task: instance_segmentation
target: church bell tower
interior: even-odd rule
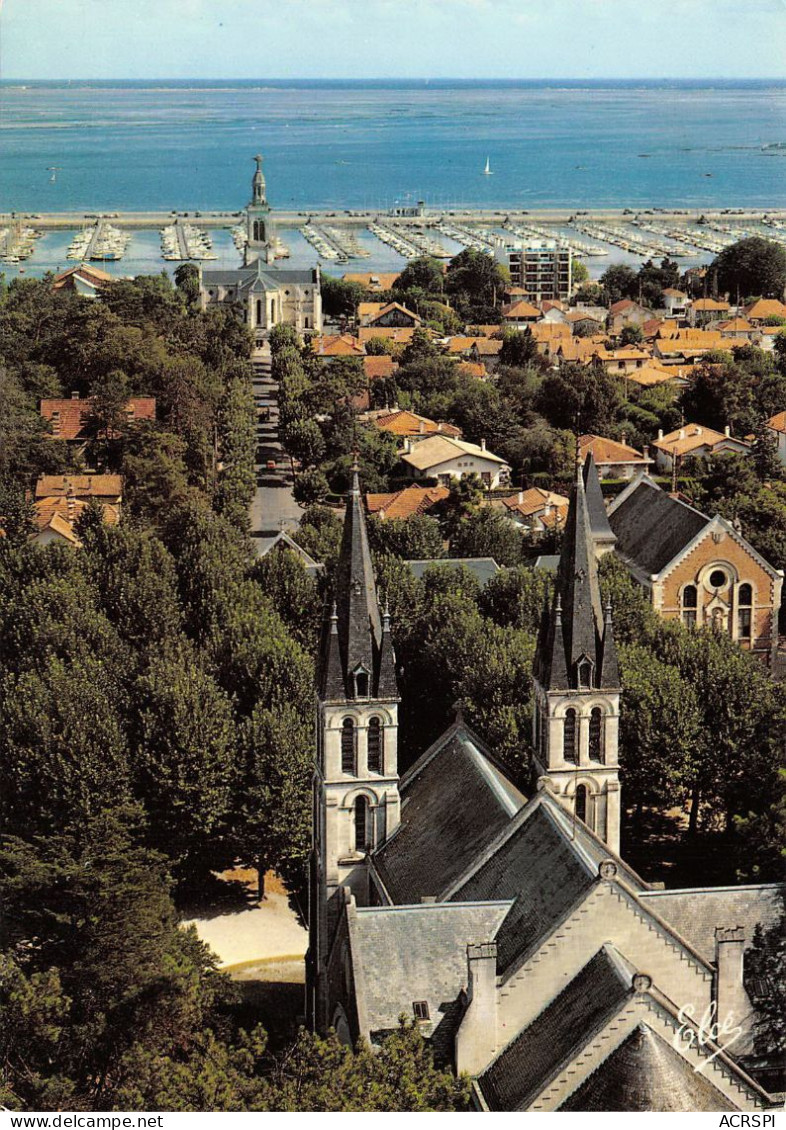
[[[324,1017],[326,959],[338,909],[338,888],[349,888],[360,906],[367,905],[373,897],[369,876],[368,856],[389,838],[400,822],[397,757],[398,691],[389,615],[379,609],[358,474],[355,466],[347,498],[343,534],[334,583],[334,595],[324,620],[317,686],[317,744],[313,791],[313,831],[310,887],[309,1010],[312,1025],[324,1030],[329,1020]]]
[[[266,193],[266,184],[262,168],[263,157],[259,154],[253,158],[257,166],[252,179],[252,197],[246,209],[246,235],[245,266],[260,260],[270,263],[274,261],[274,235]]]
[[[602,609],[596,556],[615,541],[607,521],[595,465],[591,454],[578,474],[572,491],[551,609],[545,609],[539,635],[533,675],[534,691],[533,724],[533,769],[536,777],[545,777],[563,804],[609,845],[614,853],[619,854],[621,804],[618,763],[618,731],[621,688],[610,604]]]

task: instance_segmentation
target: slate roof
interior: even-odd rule
[[[584,485],[591,532],[594,539],[597,544],[613,545],[616,539],[610,526],[603,496],[595,466],[595,461],[592,448],[590,447],[584,461],[583,470]]]
[[[355,672],[360,668],[367,672],[370,697],[398,696],[389,619],[380,615],[358,474],[355,467],[347,499],[342,539],[335,572],[333,612],[324,621],[319,672],[322,698],[339,699],[354,697],[353,683]]]
[[[547,806],[541,803],[521,815],[505,841],[496,846],[489,858],[482,862],[468,879],[455,889],[451,899],[463,902],[474,900],[514,899],[514,905],[498,934],[498,971],[503,973],[542,939],[584,892],[594,884],[597,873],[588,860],[582,860],[569,837],[554,819]]]
[[[753,943],[756,925],[766,929],[780,921],[783,914],[786,886],[778,884],[642,892],[640,897],[649,908],[668,923],[707,960],[715,963],[715,927],[744,926],[747,949]]]
[[[257,260],[252,266],[229,269],[202,270],[202,288],[217,287],[238,287],[245,290],[258,279],[265,284],[267,289],[276,289],[288,283],[295,284],[316,284],[318,280],[317,269],[283,269],[267,264],[262,270],[262,260]]]
[[[595,687],[619,685],[601,681],[603,677],[610,677],[617,667],[616,652],[609,621],[602,611],[598,578],[595,543],[585,482],[590,484],[589,493],[594,496],[598,475],[589,459],[573,484],[551,614],[545,612],[539,633],[534,674],[541,684],[549,690],[579,688],[579,661],[584,655],[592,664],[591,685]],[[599,540],[610,540],[601,519],[602,498],[594,497],[595,523],[599,532]]]
[[[439,896],[464,873],[524,804],[524,798],[485,756],[465,726],[458,724],[447,731],[439,743],[424,754],[402,778],[400,789],[402,800],[401,823],[391,837],[373,856],[374,865],[392,901],[399,904],[417,902],[424,896]],[[492,894],[491,898],[504,898],[509,896]]]
[[[324,570],[324,565],[317,562],[297,543],[283,530],[274,535],[266,536],[252,536],[251,540],[254,551],[256,557],[262,558],[266,556],[277,546],[284,547],[297,556],[302,562],[306,571],[310,576],[315,577]]]
[[[624,1040],[560,1107],[560,1111],[690,1112],[701,1111],[716,1112],[734,1109],[702,1072],[698,1072],[666,1041],[643,1022]]]
[[[444,558],[446,559],[407,560],[406,563],[417,580],[421,579],[431,566],[448,566],[456,568],[463,567],[474,575],[482,588],[500,571],[500,567],[493,558]]]
[[[624,492],[609,510],[609,524],[617,538],[616,551],[622,558],[648,576],[660,573],[709,523],[710,519],[685,503],[672,498],[647,477],[643,475],[629,492]]]
[[[492,941],[511,904],[507,901],[470,903],[424,904],[404,907],[358,908],[348,919],[351,947],[355,969],[359,968],[362,997],[359,1010],[365,1015],[369,1037],[397,1029],[400,1013],[412,1016],[413,1001],[427,1001],[430,1020],[419,1025],[422,1034],[430,1038],[439,1060],[450,1060],[455,1032],[462,1013],[459,997],[467,982],[467,944]]]
[[[591,960],[521,1034],[500,1053],[478,1080],[485,1099],[491,1110],[521,1110],[527,1107],[559,1067],[586,1043],[589,1033],[616,1012],[630,991],[631,984],[627,969],[611,946],[604,946]]]

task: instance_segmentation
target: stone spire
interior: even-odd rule
[[[616,536],[611,529],[608,519],[599,479],[592,452],[589,452],[583,467],[583,479],[591,530],[597,552],[599,555],[613,548],[616,542]]]
[[[557,573],[555,597],[548,625],[542,628],[538,646],[538,679],[548,690],[587,689],[610,684],[601,681],[617,670],[617,660],[610,617],[604,618],[600,596],[595,545],[585,484],[587,473],[579,468],[572,492],[565,529],[563,548]],[[590,464],[588,479],[600,491],[594,464]]]
[[[262,155],[258,154],[253,159],[256,163],[256,168],[252,180],[252,204],[263,205],[267,205],[266,194],[266,184],[262,168],[262,163],[263,159]]]
[[[372,698],[397,694],[389,615],[382,619],[377,598],[357,466],[354,465],[347,500],[342,540],[335,576],[333,612],[324,627],[321,668],[321,689],[324,698]]]

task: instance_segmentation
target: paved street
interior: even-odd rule
[[[251,506],[251,535],[274,534],[283,529],[295,529],[299,523],[302,512],[292,497],[293,478],[290,465],[278,439],[279,410],[278,405],[278,385],[272,380],[269,348],[256,350],[252,358],[255,372],[253,382],[255,402],[259,411],[257,459],[257,490]]]

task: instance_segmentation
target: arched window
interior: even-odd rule
[[[563,743],[563,756],[566,761],[576,762],[577,715],[575,709],[569,708],[565,714],[564,720]]]
[[[383,739],[383,732],[380,718],[376,717],[372,717],[369,722],[367,739],[368,741],[368,770],[374,772],[382,772]]]
[[[256,324],[261,325],[263,321],[263,305],[262,300],[258,299],[256,303]]]
[[[355,774],[355,760],[356,738],[355,726],[354,721],[350,718],[345,718],[342,723],[341,740],[341,762],[342,772]]]
[[[594,707],[591,712],[589,730],[589,756],[591,760],[598,761],[602,761],[603,743],[603,733],[604,723],[603,712],[600,707]]]
[[[355,698],[369,698],[369,676],[367,672],[361,670],[355,673]]]
[[[368,802],[366,797],[361,796],[356,799],[354,816],[355,834],[355,850],[358,852],[363,852],[367,850],[369,846],[368,827]]]
[[[576,788],[575,799],[575,816],[586,824],[587,818],[587,808],[588,792],[585,785],[580,785]]]
[[[751,584],[745,583],[739,586],[738,595],[737,621],[738,633],[740,639],[750,639],[752,634],[753,591]]]
[[[682,593],[682,621],[685,626],[691,627],[695,627],[697,622],[697,590],[696,586],[691,584],[684,587]]]

